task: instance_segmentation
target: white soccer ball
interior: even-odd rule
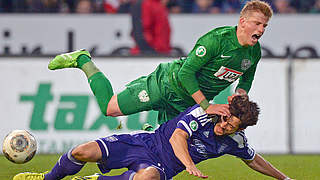
[[[3,142],[3,153],[7,159],[15,163],[20,164],[25,163],[31,160],[35,154],[37,149],[37,144],[36,140],[32,134],[25,130],[15,130],[11,132],[10,132],[5,138]]]

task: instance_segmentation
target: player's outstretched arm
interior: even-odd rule
[[[261,173],[275,178],[281,180],[292,180],[283,173],[277,169],[273,166],[261,156],[258,154],[256,154],[253,160],[254,161],[249,161],[243,160],[249,167]]]
[[[193,175],[202,178],[208,178],[208,176],[203,175],[201,171],[198,169],[196,167],[190,155],[189,154],[187,142],[187,140],[189,136],[186,132],[182,130],[177,128],[172,135],[169,141],[173,149],[175,155],[181,162],[186,168],[186,171],[191,175]]]

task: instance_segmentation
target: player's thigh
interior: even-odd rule
[[[93,141],[92,141],[85,143],[78,146],[72,150],[72,155],[75,159],[86,162],[96,162],[100,160],[102,156],[102,154],[99,146],[97,142]]]
[[[157,168],[150,166],[144,169],[140,169],[135,175],[133,179],[134,180],[161,180],[161,176],[160,173]]]
[[[148,111],[153,109],[156,110],[161,106],[161,96],[157,81],[157,80],[154,74],[153,73],[148,76],[144,76],[137,79],[128,84],[126,89],[120,93],[118,94],[117,98],[119,107],[121,112],[125,115],[133,114],[139,112],[144,111]]]
[[[139,138],[134,137],[129,134],[122,134],[120,135],[115,135],[109,136],[102,138],[97,139],[96,141],[99,145],[102,153],[102,157],[99,162],[98,166],[101,172],[104,173],[108,172],[113,169],[126,168],[133,170],[137,172],[141,169],[151,166],[156,166],[157,162],[152,159],[154,158],[150,156],[149,150],[145,147],[145,143]],[[147,134],[144,134],[146,139]]]

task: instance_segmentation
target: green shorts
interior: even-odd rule
[[[125,115],[133,114],[138,112],[145,111],[154,110],[159,112],[158,117],[158,123],[161,124],[175,117],[193,104],[187,103],[173,91],[169,84],[168,75],[169,67],[169,63],[161,63],[156,70],[147,76],[143,76],[133,81],[126,85],[126,89],[118,94],[118,102],[121,112]]]

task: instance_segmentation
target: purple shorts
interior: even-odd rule
[[[157,157],[145,147],[145,144],[137,138],[128,134],[123,134],[121,135],[114,135],[103,138],[96,139],[97,144],[98,143],[102,153],[102,160],[98,164],[99,169],[102,173],[106,173],[113,169],[127,168],[136,172],[141,169],[143,169],[151,166],[157,169],[160,174],[161,180],[165,180],[167,179],[165,171]]]

